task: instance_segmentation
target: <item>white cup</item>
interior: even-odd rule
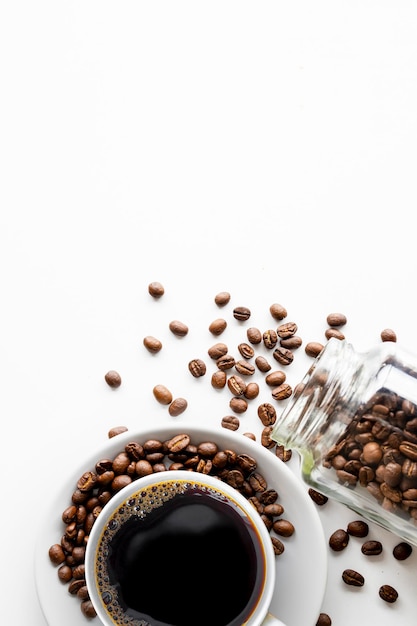
[[[184,607],[198,594],[200,611],[205,613],[213,608],[217,616],[225,616],[225,603],[228,607],[232,598],[242,597],[241,589],[246,588],[244,604],[236,608],[237,613],[223,624],[238,626],[286,626],[281,621],[270,614],[269,609],[275,586],[276,560],[269,532],[254,506],[238,491],[218,478],[193,471],[168,470],[137,479],[116,493],[101,511],[91,531],[87,545],[85,562],[87,586],[91,600],[99,618],[104,626],[141,626],[145,624],[176,624],[181,617],[169,615],[164,608],[171,605]],[[183,559],[183,544],[177,539],[188,524],[192,529],[195,548],[195,557],[186,569],[191,571],[192,578],[187,582],[182,574],[178,576],[178,565]],[[231,534],[229,539],[220,540],[221,545],[217,553],[217,541],[209,545],[210,535],[203,534],[204,526],[212,519],[223,528],[224,519]],[[152,620],[148,617],[147,608],[133,607],[133,611],[126,609],[125,597],[132,606],[138,597],[153,598],[154,588],[157,592],[156,611],[164,610]],[[164,545],[163,556],[168,560],[156,574],[150,570],[150,564],[154,559],[146,559],[160,545]],[[204,582],[210,560],[217,562],[216,571]],[[227,588],[228,602],[218,600],[220,591]],[[169,595],[179,579],[182,583],[175,592],[176,603]],[[236,553],[245,557],[234,570]],[[172,523],[176,529],[168,540],[166,536]],[[238,590],[228,589],[231,582],[235,583],[238,577]],[[212,591],[207,589],[208,580],[214,582]],[[200,623],[199,616],[194,614],[195,623]],[[211,623],[221,623],[216,617]],[[150,578],[153,582],[146,591]],[[196,526],[200,531],[194,536]],[[138,617],[141,609],[144,616]],[[251,580],[246,579],[249,571]],[[159,538],[154,535],[156,528]]]

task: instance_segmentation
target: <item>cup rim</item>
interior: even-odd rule
[[[260,626],[268,612],[274,591],[276,575],[275,562],[275,555],[269,533],[262,519],[253,505],[236,489],[216,476],[208,475],[191,470],[177,469],[179,470],[166,470],[137,478],[117,492],[102,509],[94,524],[90,533],[86,548],[85,563],[85,574],[87,587],[91,601],[98,615],[104,626],[119,626],[107,612],[98,592],[95,573],[93,567],[99,542],[107,522],[111,518],[113,511],[142,488],[156,482],[180,482],[195,481],[224,493],[246,512],[253,522],[260,537],[264,555],[265,573],[263,586],[259,600],[248,619],[242,626]]]

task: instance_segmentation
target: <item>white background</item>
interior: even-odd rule
[[[224,2],[26,2],[18,0],[0,5],[0,392],[2,485],[1,554],[2,622],[26,626],[45,626],[33,579],[33,551],[42,511],[67,475],[94,449],[106,442],[108,428],[120,424],[137,429],[144,423],[172,420],[152,396],[153,385],[162,382],[189,400],[188,418],[210,420],[218,428],[224,408],[207,379],[196,384],[184,365],[214,342],[207,329],[213,318],[225,315],[233,327],[232,306],[249,306],[254,324],[266,329],[271,323],[267,308],[275,301],[284,304],[304,341],[323,340],[326,314],[340,310],[347,315],[346,337],[361,351],[376,345],[382,328],[394,327],[400,343],[417,353],[415,228],[417,144],[417,5],[411,1]],[[416,614],[417,559],[396,563],[389,552],[397,538],[374,528],[386,548],[382,557],[370,562],[353,545],[342,555],[329,554],[329,583],[322,606],[337,626],[368,623],[412,625]],[[327,533],[351,520],[352,513],[332,503],[321,516]],[[366,574],[366,586],[359,591],[346,588],[340,580],[341,569],[355,566]],[[166,327],[171,319],[184,320],[191,328],[186,342],[174,341]],[[401,597],[392,607],[379,600],[376,589],[386,581],[397,588]],[[141,339],[148,334],[159,336],[166,347],[155,359],[144,350]],[[220,313],[212,299],[222,289],[233,294],[229,310]],[[241,431],[261,432],[256,411],[241,417]],[[167,294],[155,303],[146,291],[149,281],[162,281]],[[116,392],[105,385],[104,373],[116,368],[124,378]],[[304,373],[308,360],[300,353],[291,375],[293,384]],[[303,590],[296,590],[296,601],[302,601]]]

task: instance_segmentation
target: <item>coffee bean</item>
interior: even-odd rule
[[[242,357],[246,360],[251,359],[254,355],[254,350],[252,346],[248,344],[243,342],[238,345],[238,350]]]
[[[292,363],[294,358],[294,355],[291,350],[290,350],[281,346],[280,346],[273,351],[273,357],[282,365],[286,366]]]
[[[345,569],[342,574],[342,578],[344,582],[348,585],[359,587],[363,586],[365,582],[363,575],[356,571],[352,569]]]
[[[275,407],[271,404],[266,402],[258,406],[257,412],[260,419],[263,425],[267,426],[275,424],[277,416]]]
[[[183,337],[187,335],[189,331],[189,330],[188,326],[184,323],[178,320],[174,320],[169,323],[169,328],[173,334],[179,337]]]
[[[251,312],[249,308],[242,306],[240,306],[233,309],[233,317],[237,320],[242,321],[246,321],[250,318],[251,314]]]
[[[279,519],[273,523],[272,527],[275,533],[281,536],[288,537],[293,536],[295,529],[292,523],[285,519]]]
[[[241,374],[246,376],[250,376],[254,374],[255,370],[255,368],[253,364],[246,360],[242,359],[243,360],[236,361],[235,366],[236,370]]]
[[[223,333],[227,326],[227,323],[225,319],[219,318],[212,321],[209,326],[209,332],[210,332],[214,335],[219,335]]]
[[[271,316],[275,319],[277,320],[281,320],[287,317],[287,311],[285,307],[278,303],[273,303],[269,308]]]
[[[347,528],[347,532],[352,536],[356,537],[363,538],[367,536],[369,532],[369,526],[365,521],[361,520],[355,520],[348,523]]]
[[[373,540],[370,540],[363,543],[361,548],[361,552],[366,556],[370,556],[379,555],[382,553],[383,549],[381,542]]]
[[[163,286],[160,282],[154,281],[155,282],[151,282],[148,286],[148,291],[151,296],[155,298],[159,298],[163,295],[165,291]]]
[[[191,360],[188,364],[188,368],[193,377],[198,378],[204,376],[206,373],[206,366],[203,360],[199,358],[196,358]]]
[[[397,341],[397,337],[395,331],[391,329],[387,328],[387,329],[382,330],[380,334],[381,340],[384,342],[395,342]]]
[[[295,350],[302,346],[302,342],[303,344],[302,338],[296,335],[283,339],[280,339],[280,346],[291,350]]]
[[[327,339],[334,338],[341,340],[345,340],[345,335],[338,328],[334,327],[331,327],[325,330],[325,336]]]
[[[174,417],[178,416],[184,412],[187,408],[188,404],[187,400],[181,397],[178,397],[173,400],[170,404],[168,408],[168,411],[170,415]]]
[[[240,396],[244,394],[246,389],[246,382],[241,377],[236,375],[231,375],[227,381],[227,385],[232,394],[236,396]]]
[[[349,542],[349,534],[343,529],[337,529],[330,535],[329,540],[329,547],[334,551],[339,552],[345,549]]]
[[[249,400],[256,398],[259,394],[259,385],[255,382],[249,382],[246,386],[244,393],[244,396]]]
[[[298,329],[298,327],[296,323],[292,322],[287,322],[282,324],[277,327],[277,334],[280,339],[286,339],[290,337],[294,336]]]
[[[271,366],[267,359],[263,356],[259,356],[255,358],[255,363],[258,368],[261,372],[265,373],[271,370]]]
[[[265,348],[269,349],[273,349],[277,344],[278,340],[278,336],[276,331],[272,329],[269,329],[263,332],[262,338]]]
[[[239,419],[235,416],[229,415],[223,417],[221,423],[222,427],[230,430],[235,431],[239,429],[240,423]]]
[[[244,436],[254,441],[256,441],[256,437],[254,433],[248,432],[243,433]]]
[[[284,551],[285,550],[285,546],[282,541],[275,537],[271,537],[274,553],[277,556],[281,555]]]
[[[384,584],[386,585],[382,585],[379,589],[379,596],[385,601],[389,603],[395,603],[398,598],[398,593],[395,588],[389,585]]]
[[[229,405],[230,409],[236,413],[240,414],[245,412],[248,408],[248,404],[246,400],[247,399],[242,398],[234,397],[230,400]]]
[[[275,451],[276,456],[282,461],[284,462],[288,462],[292,457],[292,450],[284,447],[283,445],[277,444]]]
[[[226,291],[222,291],[222,292],[217,293],[214,299],[216,304],[220,307],[222,307],[229,303],[231,297],[230,293]]]
[[[118,388],[121,384],[122,380],[120,375],[117,371],[113,370],[109,370],[105,375],[105,380],[108,385],[113,388]]]
[[[236,362],[234,357],[229,354],[227,354],[220,357],[216,360],[216,364],[219,370],[223,371],[226,370],[230,369],[234,367]]]
[[[325,613],[320,613],[320,614],[315,626],[330,626],[332,625],[332,621],[329,615]]]
[[[49,557],[51,561],[54,565],[58,565],[64,562],[65,560],[65,554],[63,549],[61,545],[59,544],[53,544],[49,549]]]
[[[270,372],[265,378],[265,380],[266,384],[272,387],[275,387],[280,385],[286,381],[286,373],[281,370],[275,370],[277,371]]]
[[[226,371],[224,371],[218,370],[212,374],[211,381],[212,386],[216,389],[220,389],[225,387],[227,382],[227,376]]]
[[[285,399],[289,398],[292,394],[292,390],[291,386],[287,383],[283,383],[283,384],[273,388],[271,393],[274,400],[279,401],[285,400]]]
[[[159,384],[153,387],[153,394],[156,400],[160,403],[165,405],[169,405],[172,401],[173,397],[171,392],[165,385]]]
[[[328,325],[332,327],[337,327],[345,325],[347,323],[347,319],[345,315],[342,313],[329,313],[326,319]]]
[[[310,342],[305,345],[305,353],[309,356],[316,358],[324,348],[323,344],[322,344],[318,342]]]
[[[158,353],[162,348],[162,342],[158,339],[152,336],[146,336],[143,340],[143,344],[148,351],[152,353]]]
[[[96,617],[97,614],[91,601],[92,600],[86,599],[81,604],[81,611],[84,616],[88,618],[92,618]]]
[[[308,493],[310,497],[318,506],[322,506],[328,502],[328,497],[312,488],[308,488]]]
[[[267,425],[262,429],[261,438],[261,445],[266,448],[268,449],[272,449],[275,445],[275,441],[271,438],[272,433],[273,425]]]
[[[261,331],[257,328],[253,327],[247,329],[247,333],[246,333],[249,343],[256,345],[262,342],[262,335]]]
[[[393,550],[393,555],[395,559],[402,561],[407,559],[412,553],[412,546],[406,542],[401,542],[395,546]]]

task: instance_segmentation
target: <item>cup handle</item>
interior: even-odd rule
[[[262,626],[285,626],[285,624],[270,613],[269,612],[262,623]]]

